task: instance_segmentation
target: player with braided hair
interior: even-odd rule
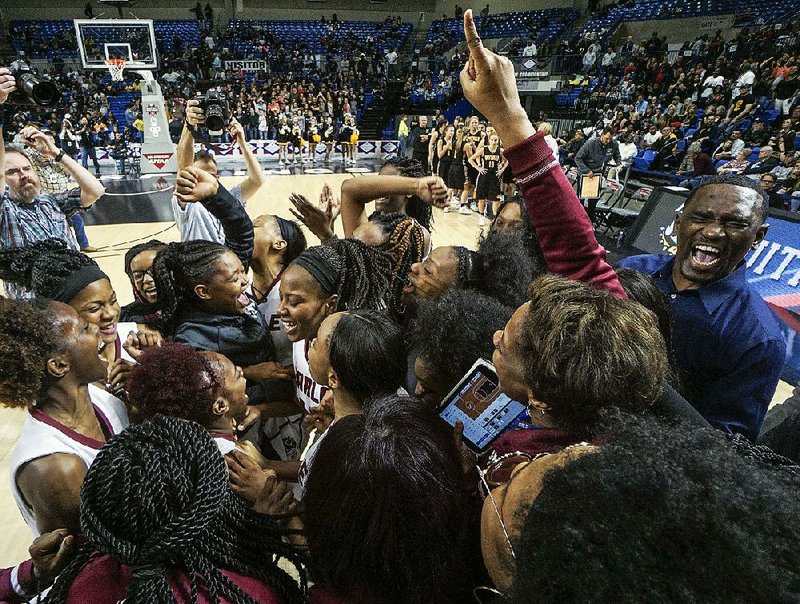
[[[241,367],[248,382],[248,393],[253,403],[263,402],[268,394],[261,382],[277,379],[286,380],[290,377],[288,372],[275,363],[274,347],[267,324],[246,292],[250,286],[244,266],[235,253],[225,246],[207,241],[196,240],[180,243],[171,243],[155,257],[153,268],[153,274],[158,292],[165,332],[175,340],[198,349],[219,352]]]
[[[388,163],[381,169],[380,175],[367,175],[344,181],[341,190],[341,214],[345,237],[353,237],[356,230],[369,222],[365,209],[366,204],[375,199],[377,213],[403,213],[410,216],[408,205],[412,197],[429,207],[426,212],[430,212],[430,205],[444,206],[447,201],[447,190],[443,180],[435,176],[425,176],[413,177],[400,175],[404,168]],[[423,214],[418,221],[426,230],[426,252],[430,246],[430,215]]]
[[[436,248],[424,261],[413,265],[408,276],[408,283],[403,290],[403,300],[408,306],[415,298],[428,299],[437,298],[452,288],[476,290],[497,300],[507,306],[515,308],[526,300],[528,286],[536,278],[545,272],[543,266],[535,262],[528,252],[522,239],[516,235],[497,232],[484,239],[477,253],[462,246],[445,246]]]
[[[109,364],[110,371],[121,365],[120,359],[131,361],[131,357],[122,347],[122,343],[131,331],[138,331],[138,325],[133,322],[120,322],[120,307],[109,278],[98,266],[94,260],[80,252],[69,249],[62,241],[49,239],[24,247],[0,250],[0,278],[31,290],[37,298],[62,302],[74,308],[83,319],[97,326],[103,343],[100,352]]]
[[[131,282],[135,301],[122,308],[120,317],[122,321],[132,321],[159,330],[161,317],[157,304],[157,291],[153,277],[153,262],[158,252],[166,248],[166,244],[155,239],[135,245],[126,252],[124,259],[124,268]]]
[[[426,250],[425,230],[417,221],[401,213],[382,213],[376,212],[371,215],[368,223],[355,229],[354,238],[379,248],[391,257],[393,262],[389,286],[387,304],[396,318],[402,317],[405,310],[401,299],[403,290],[408,282],[408,275],[413,264],[420,262],[424,259]]]
[[[225,461],[207,431],[195,422],[158,415],[146,422],[130,428],[103,448],[86,477],[81,493],[81,529],[87,540],[54,585],[46,600],[49,604],[87,602],[113,604],[122,600],[133,603],[228,602],[235,604],[298,604],[304,601],[305,575],[301,555],[281,538],[291,533],[275,518],[264,517],[253,510],[231,490]],[[276,563],[278,556],[293,564],[300,577],[300,584]],[[268,512],[283,513],[283,508],[278,504]]]
[[[55,302],[43,309],[26,301],[0,300],[0,403],[6,406],[27,409],[27,417],[10,459],[11,489],[19,510],[34,536],[61,528],[78,529],[79,490],[87,470],[104,443],[127,426],[128,419],[124,403],[92,383],[106,378],[108,364],[97,354],[101,341],[97,326],[80,317],[76,311],[66,304]]]

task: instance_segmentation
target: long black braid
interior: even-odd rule
[[[24,247],[0,249],[0,279],[23,286],[40,298],[52,299],[61,288],[66,280],[83,267],[90,266],[97,266],[96,262],[83,253],[69,249],[62,240],[48,239]]]
[[[384,310],[387,306],[386,297],[392,266],[389,256],[380,250],[355,239],[333,239],[322,245],[309,248],[304,254],[315,255],[326,260],[335,270],[337,275],[335,290],[326,292],[328,294],[338,294],[337,311],[352,309],[363,309]]]
[[[433,223],[433,215],[431,206],[416,195],[410,197],[406,205],[406,214],[414,219],[427,230],[430,231]],[[420,178],[428,175],[426,169],[418,160],[412,159],[400,158],[395,156],[386,160],[385,165],[394,166],[400,175],[406,177]]]
[[[181,243],[170,243],[156,257],[153,264],[153,276],[157,290],[158,302],[162,315],[162,324],[165,330],[165,335],[173,335],[176,327],[176,314],[179,306],[182,302],[195,300],[194,287],[199,284],[209,282],[215,271],[215,262],[230,249],[221,244],[199,240],[193,240]]]
[[[404,306],[401,301],[402,290],[408,282],[408,275],[414,263],[422,262],[425,256],[425,233],[419,222],[405,214],[399,213],[390,213],[386,214],[375,212],[369,217],[369,221],[380,225],[386,236],[386,241],[380,248],[392,258],[393,263],[388,290],[388,305],[391,311],[401,318],[404,313]]]
[[[258,579],[274,588],[281,602],[292,604],[303,602],[306,583],[302,557],[297,550],[283,541],[281,537],[297,532],[282,527],[278,520],[254,513],[231,489],[225,462],[217,446],[205,429],[191,421],[157,415],[149,421],[130,427],[105,445],[89,469],[81,490],[81,529],[87,540],[58,579],[45,600],[47,604],[65,602],[71,585],[86,564],[100,552],[129,567],[132,576],[125,601],[134,604],[172,604],[176,602],[168,578],[176,569],[183,570],[191,585],[191,602],[197,602],[201,585],[214,602],[223,598],[236,604],[255,604],[255,600],[219,571],[224,569]],[[276,558],[284,558],[295,566],[300,578],[300,584],[277,565]]]

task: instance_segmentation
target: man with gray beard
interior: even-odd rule
[[[20,131],[20,138],[26,146],[34,150],[45,158],[62,164],[78,185],[72,192],[42,193],[40,180],[28,157],[20,149],[0,146],[0,241],[0,249],[25,246],[46,239],[60,239],[71,249],[79,250],[78,242],[69,226],[68,217],[81,208],[88,208],[106,192],[101,182],[73,159],[55,146],[54,142],[33,126],[27,126]],[[15,90],[15,80],[6,68],[0,68],[0,106],[5,102],[9,94]],[[27,297],[24,290],[6,285],[6,292],[13,297]],[[2,122],[0,122],[0,139],[2,139]]]

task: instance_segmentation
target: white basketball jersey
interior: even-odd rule
[[[307,412],[319,405],[321,400],[328,388],[315,382],[311,376],[308,364],[307,355],[307,340],[301,340],[293,344],[293,363],[295,374],[296,390],[297,398],[303,405]]]
[[[30,461],[53,454],[70,454],[76,456],[83,461],[88,469],[104,443],[99,442],[73,431],[35,407],[31,407],[18,440],[11,453],[10,470],[11,490],[18,507],[34,538],[40,535],[32,509],[19,491],[16,480],[19,469]],[[122,401],[96,386],[89,384],[89,395],[99,420],[108,434],[117,435],[129,425],[126,407]]]
[[[293,354],[292,349],[292,344],[288,339],[282,322],[277,314],[277,310],[280,304],[279,280],[276,280],[271,287],[264,301],[258,305],[258,309],[268,326],[275,349],[277,363],[283,366],[289,365],[292,361]]]

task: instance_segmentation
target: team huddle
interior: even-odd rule
[[[421,120],[412,159],[389,159],[377,173],[346,179],[337,193],[325,185],[317,200],[291,195],[293,221],[272,213],[250,218],[245,205],[264,182],[261,168],[242,144],[247,177],[229,191],[220,181],[214,155],[193,150],[190,130],[205,118],[196,103],[187,107],[173,207],[182,242],[146,241],[127,250],[123,264],[130,283],[114,283],[70,236],[68,216],[99,198],[103,186],[35,129],[25,131],[26,146],[63,165],[80,184],[80,197],[44,193],[25,153],[6,149],[1,220],[18,238],[0,249],[0,276],[10,297],[0,300],[0,403],[28,414],[10,460],[12,494],[34,538],[30,559],[0,573],[0,600],[58,602],[415,603],[613,601],[794,601],[800,593],[796,556],[799,468],[784,449],[754,445],[778,381],[786,350],[776,319],[744,280],[744,254],[766,233],[767,198],[758,183],[736,175],[711,179],[694,190],[677,222],[679,248],[674,256],[638,256],[613,269],[542,128],[537,133],[520,103],[511,62],[485,49],[468,10],[463,23],[471,57],[460,75],[465,95],[482,114],[429,130]],[[493,218],[475,248],[436,245],[435,210],[467,212],[471,190],[482,219],[490,206]],[[281,146],[334,142],[330,125],[283,121],[277,134]],[[497,399],[516,411],[487,443],[475,440],[472,426]],[[0,103],[14,87],[14,80],[0,69]],[[464,420],[453,421],[441,410],[455,398]],[[120,308],[117,291],[130,286],[135,301]],[[243,142],[242,126],[232,119],[230,137]],[[339,135],[355,144],[355,127]]]

